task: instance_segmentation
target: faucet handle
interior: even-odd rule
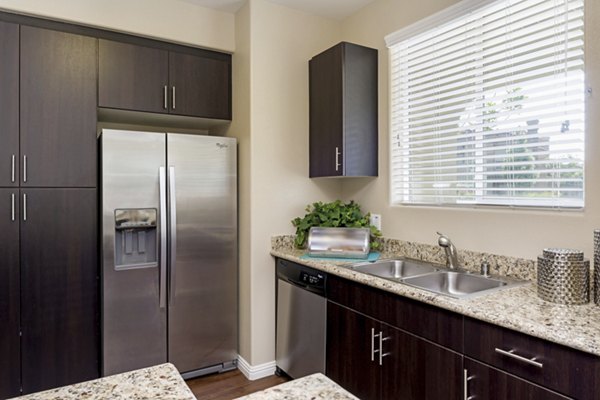
[[[435,232],[439,235],[438,240],[438,245],[445,247],[449,246],[451,243],[450,239],[445,235],[439,232]]]

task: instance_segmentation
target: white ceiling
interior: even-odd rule
[[[302,11],[313,14],[340,20],[345,18],[362,8],[375,0],[268,0],[271,2]],[[220,10],[229,13],[234,13],[242,7],[246,0],[183,0],[204,7]]]

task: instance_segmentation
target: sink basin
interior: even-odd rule
[[[362,263],[351,266],[353,270],[388,279],[402,279],[410,277],[413,277],[438,271],[438,269],[429,264],[418,262],[414,260],[402,259],[397,259],[393,260],[382,260],[370,263]]]
[[[422,289],[456,298],[464,298],[504,288],[516,286],[525,283],[518,281],[507,281],[495,278],[491,278],[480,275],[475,275],[464,272],[442,271],[418,277],[408,278],[403,281],[406,284]]]

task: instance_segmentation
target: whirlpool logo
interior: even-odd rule
[[[227,144],[221,143],[216,143],[216,146],[220,149],[228,148],[229,146]]]

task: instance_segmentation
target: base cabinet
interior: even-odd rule
[[[330,274],[328,278],[327,375],[362,400],[377,399],[428,400],[453,399],[518,400],[556,400],[561,399],[600,400],[600,357],[495,325],[463,316],[402,297]]]
[[[390,399],[419,400],[460,399],[462,392],[461,382],[462,356],[458,354],[332,302],[328,302],[327,368],[326,372],[329,377],[362,400]]]
[[[374,331],[379,331],[380,323],[375,320],[332,302],[328,302],[327,311],[327,350],[326,375],[359,398],[364,400],[381,398],[381,368],[375,360],[374,350],[375,342],[373,336]]]
[[[464,365],[467,382],[465,386],[466,392],[465,398],[472,399],[501,400],[565,400],[569,398],[553,392],[547,389],[516,377],[494,368],[469,359],[465,358]]]

